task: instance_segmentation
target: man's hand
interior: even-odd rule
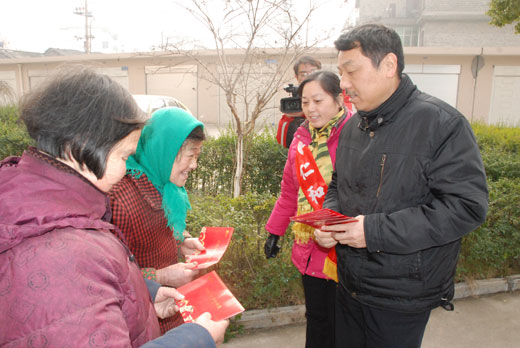
[[[325,247],[332,247],[332,239],[341,244],[345,244],[355,248],[366,248],[366,243],[364,229],[364,215],[359,215],[354,218],[358,221],[354,222],[334,225],[322,226],[321,230],[316,230],[315,235],[319,244]]]
[[[224,339],[225,332],[229,324],[229,320],[215,321],[211,320],[211,313],[205,312],[198,317],[194,322],[204,327],[210,333],[214,340],[216,344],[223,343]]]
[[[326,232],[315,228],[314,235],[316,238],[317,243],[321,246],[325,248],[331,248],[335,246],[338,242],[338,241],[333,238],[333,233],[329,232]]]
[[[189,237],[191,238],[186,238],[180,247],[181,253],[181,254],[185,257],[192,254],[197,251],[202,251],[205,249],[204,247],[198,238],[193,238]]]
[[[184,299],[184,295],[183,295],[174,288],[166,287],[163,286],[159,288],[155,298],[154,306],[158,317],[164,319],[170,317],[176,313],[179,309],[177,305],[176,306],[176,301]]]
[[[191,281],[200,272],[194,268],[196,267],[196,263],[177,263],[161,269],[156,270],[156,278],[157,282],[163,285],[171,286],[176,288],[181,286]]]

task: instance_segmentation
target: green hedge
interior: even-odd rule
[[[15,106],[4,106],[0,108],[0,159],[13,155],[21,155],[28,146],[34,143],[27,133],[25,125],[18,119],[18,108]]]
[[[245,140],[244,172],[241,185],[243,194],[250,192],[259,193],[271,193],[275,195],[279,192],[283,169],[287,155],[287,150],[276,143],[273,132],[265,131]],[[199,165],[197,170],[191,174],[186,185],[187,190],[191,192],[195,190],[207,195],[224,194],[232,195],[233,182],[236,166],[235,154],[236,136],[230,130],[216,138],[210,138],[204,142],[203,150],[199,159]]]
[[[263,247],[266,235],[264,229],[265,222],[269,216],[276,199],[274,195],[249,193],[237,198],[232,198],[228,195],[209,196],[196,194],[191,194],[190,198],[193,208],[188,214],[187,222],[188,230],[196,236],[203,226],[230,226],[235,228],[232,241],[222,260],[213,267],[232,291],[239,299],[243,306],[248,309],[290,305],[302,303],[303,294],[300,282],[300,275],[291,262],[292,235],[288,234],[280,242],[282,248],[277,258],[266,260],[263,251]]]
[[[464,237],[457,273],[458,280],[484,279],[494,277],[500,277],[520,273],[520,128],[490,126],[481,124],[472,124],[479,145],[485,166],[490,197],[489,208],[485,223],[475,231]]]
[[[520,177],[520,128],[491,126],[477,123],[472,125],[475,134],[480,148],[482,157],[485,165],[488,181],[496,181],[505,178],[515,179]]]

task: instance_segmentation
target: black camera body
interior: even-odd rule
[[[284,87],[284,90],[292,95],[291,97],[283,98],[280,101],[280,111],[285,114],[297,113],[302,111],[301,104],[301,98],[298,94],[298,86],[294,86],[293,84],[290,84],[286,87]]]

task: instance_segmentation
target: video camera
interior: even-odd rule
[[[285,114],[297,113],[302,111],[301,104],[301,98],[298,94],[298,86],[294,86],[293,84],[288,84],[288,86],[283,88],[285,91],[293,95],[290,97],[282,98],[280,101],[280,111]]]

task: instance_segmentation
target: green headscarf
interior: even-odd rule
[[[169,181],[173,164],[178,153],[187,137],[196,127],[204,125],[187,112],[179,108],[172,107],[161,109],[155,112],[143,130],[138,143],[135,155],[130,156],[126,163],[127,173],[139,178],[144,173],[162,196],[162,205],[169,228],[173,229],[173,235],[176,240],[184,241],[183,233],[186,227],[186,220],[187,210],[191,208],[185,187],[180,187]]]

